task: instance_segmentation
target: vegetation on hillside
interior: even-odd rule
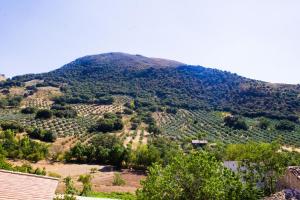
[[[92,59],[84,58],[72,62],[57,70],[43,74],[20,76],[13,79],[14,82],[21,82],[34,79],[41,79],[45,80],[45,84],[52,84],[61,85],[61,89],[66,95],[59,100],[69,103],[102,103],[103,99],[107,99],[111,95],[119,94],[130,96],[141,102],[145,102],[143,106],[150,109],[168,106],[174,108],[199,109],[218,110],[229,111],[233,113],[253,117],[264,116],[277,119],[288,119],[294,121],[298,120],[297,114],[300,110],[300,106],[298,96],[300,89],[298,85],[277,85],[249,79],[228,72],[196,66],[191,66],[185,65],[174,67],[156,67],[155,63],[146,67],[139,67],[135,61],[138,57],[133,57],[128,60],[126,55],[112,54],[109,60],[102,61],[105,54],[96,56]],[[113,59],[120,56],[119,60]],[[126,60],[125,65],[122,59]],[[151,63],[151,59],[146,62]]]

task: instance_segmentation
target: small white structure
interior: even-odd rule
[[[192,144],[194,148],[197,148],[206,146],[208,143],[208,141],[206,140],[192,140]]]

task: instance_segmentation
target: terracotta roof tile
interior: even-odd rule
[[[52,200],[58,183],[58,179],[53,178],[49,177],[40,176],[29,174],[14,172],[4,170],[0,170],[0,200]]]

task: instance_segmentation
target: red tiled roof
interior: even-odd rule
[[[35,175],[8,171],[4,170],[0,170],[0,200],[53,200],[56,188],[58,183],[58,179],[53,178],[49,177]]]

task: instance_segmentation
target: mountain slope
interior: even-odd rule
[[[299,95],[300,87],[296,85],[285,85],[271,84],[242,77],[231,73],[199,66],[190,66],[174,61],[120,53],[109,53],[80,58],[54,71],[43,74],[15,77],[14,80],[19,81],[23,81],[36,78],[45,80],[45,83],[58,84],[62,86],[67,102],[75,103],[82,102],[94,102],[98,99],[108,95],[121,94],[131,96],[138,100],[136,105],[154,110],[163,107],[170,107],[191,109],[222,110],[249,116],[265,116],[273,118],[287,118],[294,121],[298,119],[298,114],[300,111],[300,104]]]

